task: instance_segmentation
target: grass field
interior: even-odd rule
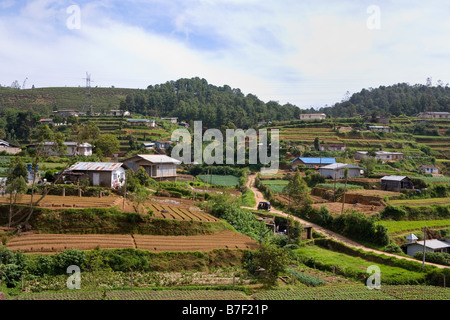
[[[383,221],[377,222],[380,224],[388,228],[389,234],[397,234],[406,232],[421,231],[423,227],[434,228],[442,228],[450,226],[450,219],[446,219],[442,220],[431,220],[409,221]]]
[[[420,179],[424,181],[429,184],[435,184],[446,183],[450,183],[450,177],[431,177],[415,176],[410,177]]]
[[[408,206],[422,206],[435,204],[438,205],[443,205],[450,204],[450,198],[446,197],[448,198],[433,198],[425,199],[405,200],[393,200],[389,201],[389,204],[395,206],[407,205]]]
[[[238,185],[239,183],[239,178],[234,176],[228,175],[199,175],[198,178],[202,181],[209,184],[214,185],[228,187],[233,187]]]
[[[274,192],[281,193],[283,193],[283,190],[285,186],[290,182],[286,180],[261,180],[261,183],[266,186],[271,190]]]
[[[359,257],[350,256],[345,254],[315,246],[306,246],[299,249],[295,250],[296,254],[303,259],[312,258],[318,264],[333,265],[349,274],[358,274],[365,273],[368,267],[374,265],[374,261],[369,261]],[[409,281],[423,281],[425,274],[404,269],[397,267],[390,266],[377,263],[376,265],[380,268],[381,274],[381,281],[387,283],[406,280]]]
[[[318,184],[317,187],[332,189],[336,188],[337,189],[341,188],[345,188],[345,184],[343,183],[335,183],[337,184],[331,183],[326,183],[324,184]],[[346,188],[349,190],[355,190],[364,189],[364,187],[358,185],[354,185],[347,183]]]

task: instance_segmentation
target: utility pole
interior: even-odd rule
[[[125,201],[126,197],[127,183],[127,175],[125,170],[125,184],[124,188],[123,201],[123,210],[125,210]]]
[[[423,260],[422,269],[424,268],[425,264],[425,258],[426,252],[425,254],[426,250],[425,251],[426,247],[426,243],[427,231],[427,227],[425,227],[423,228],[424,232],[424,236],[423,253]]]

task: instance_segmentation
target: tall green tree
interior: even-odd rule
[[[31,162],[31,179],[32,177],[31,186],[30,210],[24,222],[26,225],[34,212],[34,206],[40,202],[47,194],[49,190],[45,190],[39,200],[34,204],[35,187],[38,180],[39,171],[38,170],[38,164],[47,158],[52,154],[65,154],[67,151],[67,147],[64,143],[66,137],[60,132],[55,133],[46,125],[39,125],[34,131],[32,137],[36,141],[34,145],[35,147],[30,152],[32,157]],[[60,180],[61,174],[55,181],[55,183]]]
[[[317,136],[314,140],[314,147],[316,151],[320,151],[320,142],[318,137]]]
[[[295,174],[292,176],[287,185],[283,188],[283,192],[288,194],[293,201],[292,206],[306,205],[311,204],[311,199],[309,195],[309,189],[307,184],[300,174],[298,169]]]
[[[112,134],[102,134],[97,140],[95,144],[96,148],[96,152],[101,154],[103,156],[110,157],[112,156],[120,150],[120,143],[116,136]]]
[[[18,195],[27,192],[27,178],[28,174],[25,162],[19,157],[14,157],[11,161],[7,172],[7,176],[6,187],[5,191],[9,194],[10,205],[9,206],[8,229],[10,228],[13,216],[13,205],[17,203],[17,199]]]
[[[261,281],[267,286],[271,286],[275,285],[278,278],[280,274],[286,270],[286,267],[289,262],[289,258],[285,250],[272,245],[269,245],[262,243],[257,253],[256,260],[256,264],[260,267],[259,272],[260,272],[259,276]]]

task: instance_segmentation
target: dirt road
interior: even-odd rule
[[[271,211],[272,213],[276,213],[285,217],[290,217],[300,222],[304,226],[310,226],[317,232],[323,234],[326,238],[333,239],[346,245],[350,247],[380,254],[383,254],[387,256],[392,256],[397,258],[409,260],[417,262],[418,260],[411,258],[406,257],[388,253],[366,247],[339,234],[331,231],[320,226],[295,216],[287,214],[282,211],[272,208]],[[257,174],[253,174],[248,176],[247,187],[253,191],[255,195],[255,199],[257,204],[261,201],[267,201],[264,196],[254,185],[255,180]],[[426,263],[426,264],[435,266],[439,268],[450,268],[450,267],[431,263]],[[257,205],[254,207],[248,209],[257,209]]]

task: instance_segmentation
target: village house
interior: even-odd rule
[[[169,121],[174,124],[178,124],[178,117],[171,117],[167,118],[161,118],[161,120],[168,121]]]
[[[319,167],[319,172],[324,178],[329,179],[341,179],[345,178],[345,168],[348,168],[348,178],[352,178],[359,177],[363,174],[363,168],[355,165],[350,164],[338,163],[332,163],[334,164],[327,165],[320,168]]]
[[[136,155],[136,156],[123,160],[125,168],[134,170],[136,172],[141,167],[143,167],[148,175],[152,178],[157,179],[162,179],[175,180],[177,175],[176,169],[177,165],[181,164],[181,161],[164,155]]]
[[[90,156],[93,154],[92,149],[92,145],[88,143],[83,143],[78,145],[76,151],[76,155]]]
[[[132,114],[128,111],[120,110],[111,110],[106,113],[107,116],[129,116]]]
[[[63,172],[64,179],[70,181],[79,183],[89,181],[90,185],[111,188],[118,188],[124,185],[126,177],[125,174],[125,170],[122,163],[94,162],[78,162]]]
[[[331,164],[336,163],[335,158],[329,158],[309,157],[298,157],[296,158],[289,163],[291,163],[291,167],[294,171],[299,166],[303,166],[307,168],[318,168]]]
[[[430,174],[439,174],[439,167],[434,165],[422,165],[420,168],[420,169],[423,173]]]
[[[401,160],[404,158],[404,154],[399,152],[380,151],[376,151],[375,154],[375,158],[376,160],[380,160],[384,162],[387,161],[394,161]],[[356,151],[354,158],[356,160],[361,160],[368,156],[368,151]]]
[[[376,116],[376,118],[374,120],[375,123],[382,124],[389,124],[390,122],[390,118],[388,117],[380,116]]]
[[[386,176],[381,178],[381,190],[390,191],[394,191],[398,192],[402,189],[413,189],[413,184],[411,179],[405,176]]]
[[[440,119],[450,119],[450,112],[422,112],[418,114],[417,117],[423,118]]]
[[[322,113],[314,113],[312,114],[300,114],[300,120],[322,120],[326,119],[326,114]]]
[[[73,110],[55,110],[57,111],[53,111],[54,115],[58,115],[62,117],[67,117],[72,116],[77,117],[81,114],[77,111]]]
[[[53,125],[54,123],[53,124],[53,119],[41,119],[38,121],[42,124]]]
[[[21,152],[22,150],[19,146],[15,145],[3,140],[0,140],[0,152],[4,151],[5,152],[9,154],[17,154]]]
[[[345,151],[346,149],[346,148],[345,144],[341,143],[326,143],[324,144],[320,144],[319,149],[321,151]]]
[[[419,239],[414,234],[410,234],[407,238],[407,244],[405,245],[406,249],[406,254],[413,257],[416,252],[423,252],[425,247],[425,252],[429,252],[450,253],[450,238],[446,238],[442,240],[434,239],[427,240],[423,241],[416,241]]]
[[[156,148],[159,149],[168,149],[173,142],[171,141],[154,141],[155,145]]]
[[[142,143],[140,147],[143,148],[148,149],[146,150],[151,150],[155,149],[155,145],[157,145],[153,142],[145,142],[143,143]]]
[[[391,128],[388,126],[368,126],[368,129],[373,132],[384,132],[389,133],[393,132],[392,128]]]
[[[148,127],[156,127],[156,122],[155,120],[141,119],[127,119],[127,124],[132,125],[145,125]]]
[[[92,145],[88,143],[79,144],[76,142],[64,142],[64,144],[67,148],[66,152],[63,154],[58,153],[55,149],[55,142],[44,142],[40,145],[43,145],[43,153],[52,156],[75,156],[79,155],[92,156]],[[35,148],[38,144],[31,144],[27,146],[27,149],[31,148]]]

